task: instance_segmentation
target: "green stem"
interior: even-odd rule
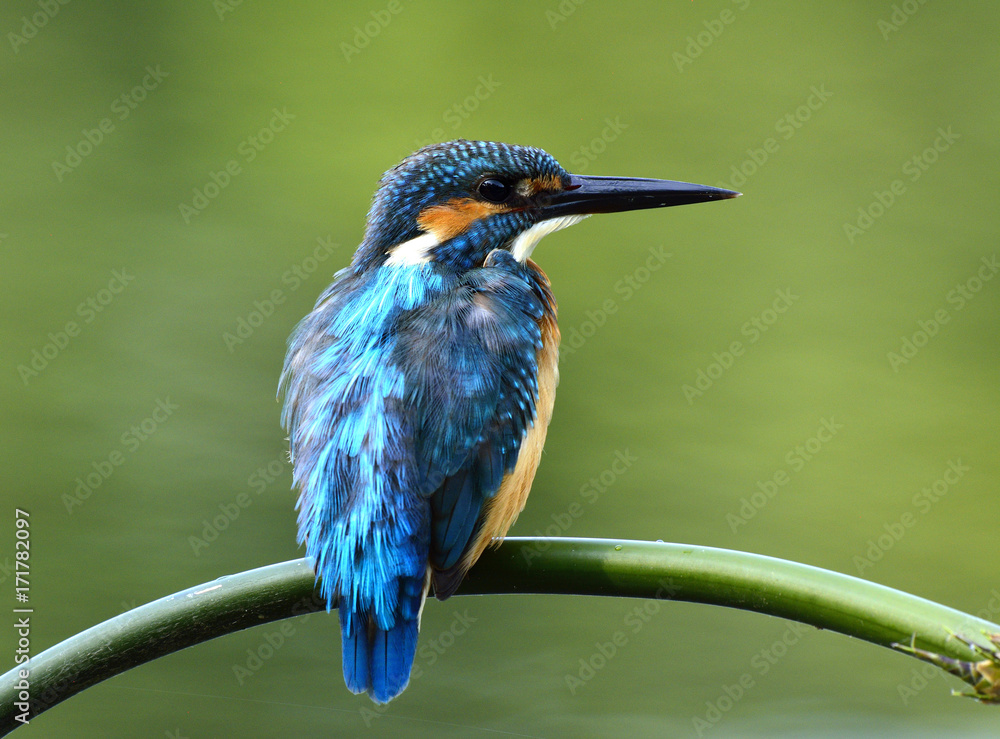
[[[568,538],[509,538],[496,550],[485,553],[457,594],[546,593],[672,599],[733,607],[791,619],[888,647],[897,642],[907,643],[915,636],[916,646],[957,660],[972,660],[978,657],[963,641],[949,638],[949,631],[975,638],[982,632],[1000,632],[1000,626],[921,598],[843,574],[755,554],[679,544]],[[237,630],[323,609],[323,602],[315,595],[313,573],[306,560],[295,560],[225,577],[161,599],[122,614],[51,647],[29,660],[31,718],[90,686],[153,659]],[[0,677],[0,736],[19,726],[18,667]]]

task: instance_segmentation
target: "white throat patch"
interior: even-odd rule
[[[390,250],[386,265],[416,265],[430,262],[430,251],[440,243],[433,233],[424,233],[419,236],[395,246]]]
[[[535,247],[544,236],[575,224],[583,220],[588,215],[570,215],[544,220],[534,225],[519,235],[514,241],[510,250],[513,255],[519,262],[524,263],[531,255]]]

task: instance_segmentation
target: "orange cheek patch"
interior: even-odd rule
[[[446,203],[429,207],[422,211],[417,219],[418,224],[423,231],[433,234],[442,243],[465,232],[473,222],[497,213],[507,211],[505,207],[469,198],[454,198]]]

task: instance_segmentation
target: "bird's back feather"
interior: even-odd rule
[[[451,595],[491,538],[503,535],[523,506],[551,410],[551,394],[554,389],[555,305],[544,274],[500,250],[491,253],[483,267],[458,274],[431,264],[388,264],[365,274],[343,271],[292,336],[283,376],[286,397],[284,419],[290,433],[295,483],[300,489],[299,535],[315,565],[328,606],[340,605],[345,678],[349,688],[385,703],[407,684],[415,653],[420,611],[429,586],[428,567],[439,599]],[[530,441],[530,463],[519,466],[518,457],[526,439]],[[544,379],[543,406],[538,409],[540,368]]]

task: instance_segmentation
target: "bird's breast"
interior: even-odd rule
[[[530,259],[525,264],[535,275],[544,300],[545,311],[538,322],[541,333],[541,346],[536,352],[538,394],[536,400],[534,421],[524,434],[514,469],[505,475],[499,489],[494,496],[486,501],[483,516],[483,523],[475,540],[466,552],[463,563],[466,569],[470,568],[491,543],[499,543],[524,508],[539,464],[553,410],[558,378],[558,350],[560,334],[556,318],[556,305],[544,272]]]

